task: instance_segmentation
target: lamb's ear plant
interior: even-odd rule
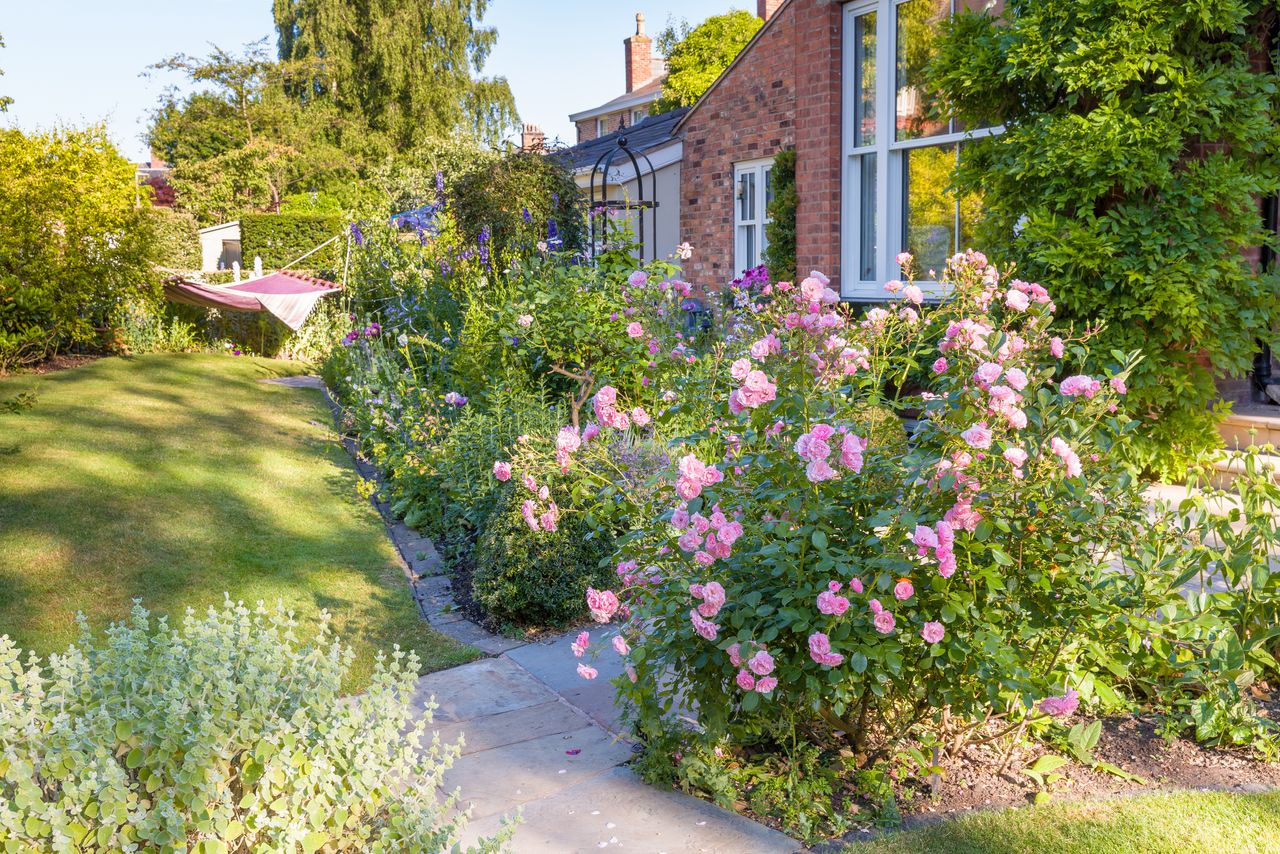
[[[430,709],[414,707],[417,657],[397,650],[378,660],[369,690],[352,697],[340,695],[353,652],[332,635],[326,615],[315,633],[279,606],[250,608],[230,600],[201,616],[189,610],[178,628],[135,605],[131,618],[96,638],[83,623],[80,642],[43,664],[0,635],[0,850],[76,852],[159,851],[322,851],[380,852],[452,850],[465,823],[455,795],[442,799],[435,794],[459,749],[429,733]],[[512,833],[509,824],[495,838],[482,840],[477,851],[500,851]]]

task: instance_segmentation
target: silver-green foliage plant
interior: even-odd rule
[[[131,618],[108,629],[99,641],[82,622],[81,640],[43,665],[33,654],[26,659],[6,636],[0,636],[0,849],[7,851],[299,851],[451,851],[465,822],[452,796],[441,801],[435,793],[459,749],[428,734],[430,707],[421,715],[411,706],[418,663],[413,652],[380,657],[369,690],[355,697],[339,696],[353,653],[330,632],[327,615],[309,640],[283,606],[251,608],[229,600],[201,616],[189,609],[178,628],[135,605]],[[480,851],[500,851],[509,830],[482,842]]]

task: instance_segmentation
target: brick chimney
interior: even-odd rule
[[[782,4],[785,0],[758,0],[757,6],[758,10],[757,14],[763,21],[768,21]]]
[[[540,152],[545,150],[545,134],[539,126],[532,124],[524,124],[521,139],[521,150],[525,152]]]
[[[150,160],[148,164],[149,168],[154,169],[163,169],[167,168],[167,164],[165,162],[157,153],[153,147],[150,151]]]
[[[626,92],[630,93],[653,79],[652,40],[644,33],[645,17],[643,13],[636,13],[636,34],[624,40],[626,68]]]

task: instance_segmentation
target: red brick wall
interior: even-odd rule
[[[820,269],[839,282],[841,6],[828,0],[793,0],[777,12],[757,40],[685,120],[682,174],[681,234],[694,248],[694,256],[684,264],[685,279],[705,290],[713,290],[735,276],[733,244],[733,164],[771,156],[785,148],[797,148],[797,188],[800,200],[797,218],[797,261],[799,270]]]

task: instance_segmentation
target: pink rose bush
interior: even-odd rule
[[[704,414],[672,442],[671,462],[649,501],[630,503],[622,553],[630,569],[616,591],[617,607],[602,610],[598,591],[588,599],[593,616],[621,616],[628,665],[637,675],[619,686],[636,707],[639,730],[663,728],[659,709],[675,701],[695,703],[709,738],[731,733],[759,714],[776,721],[776,705],[839,730],[857,748],[945,706],[960,716],[1035,714],[1034,701],[1073,674],[1070,663],[1053,661],[1057,640],[1072,641],[1071,591],[1093,570],[1095,545],[1116,536],[1118,521],[1136,505],[1109,450],[1125,428],[1109,408],[1129,366],[1117,365],[1113,376],[1054,385],[1053,305],[1046,288],[1003,277],[979,252],[953,257],[944,275],[951,294],[932,306],[912,280],[890,291],[890,304],[861,316],[832,298],[826,278],[814,272],[794,287],[783,282],[735,315],[732,342],[711,355],[721,368],[684,376],[675,393]],[[868,406],[917,413],[910,441],[904,426],[866,421]],[[596,395],[596,419],[617,429],[621,393]],[[902,382],[915,365],[927,366],[927,387],[909,387]],[[1098,490],[1118,493],[1114,511],[1097,502]],[[993,711],[993,696],[1014,703]],[[1056,639],[1031,643],[1037,633]]]

